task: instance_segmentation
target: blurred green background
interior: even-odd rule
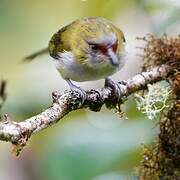
[[[139,72],[143,61],[136,55],[141,52],[135,47],[143,45],[141,41],[137,41],[136,36],[141,37],[149,33],[160,35],[164,33],[174,36],[179,33],[180,25],[180,4],[179,0],[125,0],[30,0],[0,0],[0,78],[8,81],[7,92],[8,90],[8,97],[2,111],[9,114],[13,119],[19,121],[36,114],[40,112],[51,104],[51,92],[55,90],[62,91],[68,88],[56,70],[50,57],[46,56],[37,57],[38,60],[28,64],[22,64],[21,59],[25,56],[35,51],[47,46],[49,40],[53,33],[54,33],[63,26],[78,18],[89,16],[101,16],[110,20],[122,29],[125,35],[127,42],[127,62],[124,68],[112,77],[116,80],[122,80],[130,77]],[[134,168],[139,165],[141,158],[141,143],[151,144],[158,133],[158,127],[156,127],[156,121],[150,121],[138,111],[133,97],[130,97],[123,107],[126,118],[121,118],[112,110],[103,109],[97,113],[86,110],[79,110],[68,115],[57,124],[33,136],[20,156],[16,159],[11,153],[11,144],[3,142],[0,143],[0,179],[11,180],[37,180],[41,179],[48,180],[106,180],[135,179],[134,174]],[[84,89],[98,88],[103,86],[103,80],[93,82],[79,83]]]

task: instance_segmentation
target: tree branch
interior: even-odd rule
[[[15,122],[6,117],[6,121],[0,123],[0,140],[10,142],[21,147],[25,146],[27,142],[31,135],[44,129],[48,127],[52,124],[57,123],[61,119],[67,114],[72,111],[77,109],[88,108],[94,111],[100,111],[103,104],[113,107],[118,103],[120,104],[123,102],[117,102],[117,98],[114,94],[112,89],[108,87],[97,90],[93,90],[86,91],[87,95],[85,102],[81,105],[81,99],[78,93],[73,91],[65,92],[60,94],[54,91],[52,94],[53,101],[52,106],[47,109],[39,114],[21,122]],[[166,78],[173,71],[172,67],[166,65],[162,65],[154,68],[150,71],[139,74],[130,79],[124,84],[120,83],[121,91],[120,99],[122,100],[123,98],[128,96],[135,92],[146,88],[147,84],[156,82]]]

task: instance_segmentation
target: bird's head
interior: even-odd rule
[[[55,58],[62,54],[60,53],[66,52],[70,52],[74,58],[79,64],[92,67],[100,66],[105,65],[103,66],[109,65],[107,66],[118,67],[121,63],[121,57],[124,52],[125,39],[122,31],[118,28],[108,21],[102,18],[98,17],[94,17],[90,18],[86,18],[74,21],[73,23],[63,28],[57,33],[55,34],[50,42],[50,54]]]
[[[102,18],[87,18],[89,19],[79,20],[80,21],[75,23],[77,23],[76,35],[74,35],[74,39],[73,44],[74,44],[73,53],[76,57],[76,58],[78,62],[86,64],[90,66],[94,66],[98,65],[107,64],[112,66],[117,67],[121,64],[121,57],[124,52],[124,48],[125,40],[124,36],[121,30],[120,30],[108,21]]]

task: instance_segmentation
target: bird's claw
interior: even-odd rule
[[[84,90],[77,86],[73,86],[75,87],[71,88],[71,90],[77,92],[79,95],[81,99],[81,104],[83,104],[86,98],[86,94],[85,90]]]
[[[110,87],[113,91],[114,95],[117,97],[117,101],[119,101],[121,97],[122,92],[121,87],[121,83],[117,83],[111,79],[110,78],[106,78],[105,81],[105,87]],[[122,84],[123,85],[127,82],[123,81]]]
[[[81,100],[81,104],[83,104],[86,98],[86,92],[78,86],[76,86],[76,85],[72,83],[70,79],[66,79],[67,83],[69,84],[70,88],[72,91],[76,91],[80,96]]]

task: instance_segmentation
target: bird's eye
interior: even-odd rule
[[[99,49],[98,45],[94,44],[93,45],[92,43],[91,48],[93,51],[97,51]]]

